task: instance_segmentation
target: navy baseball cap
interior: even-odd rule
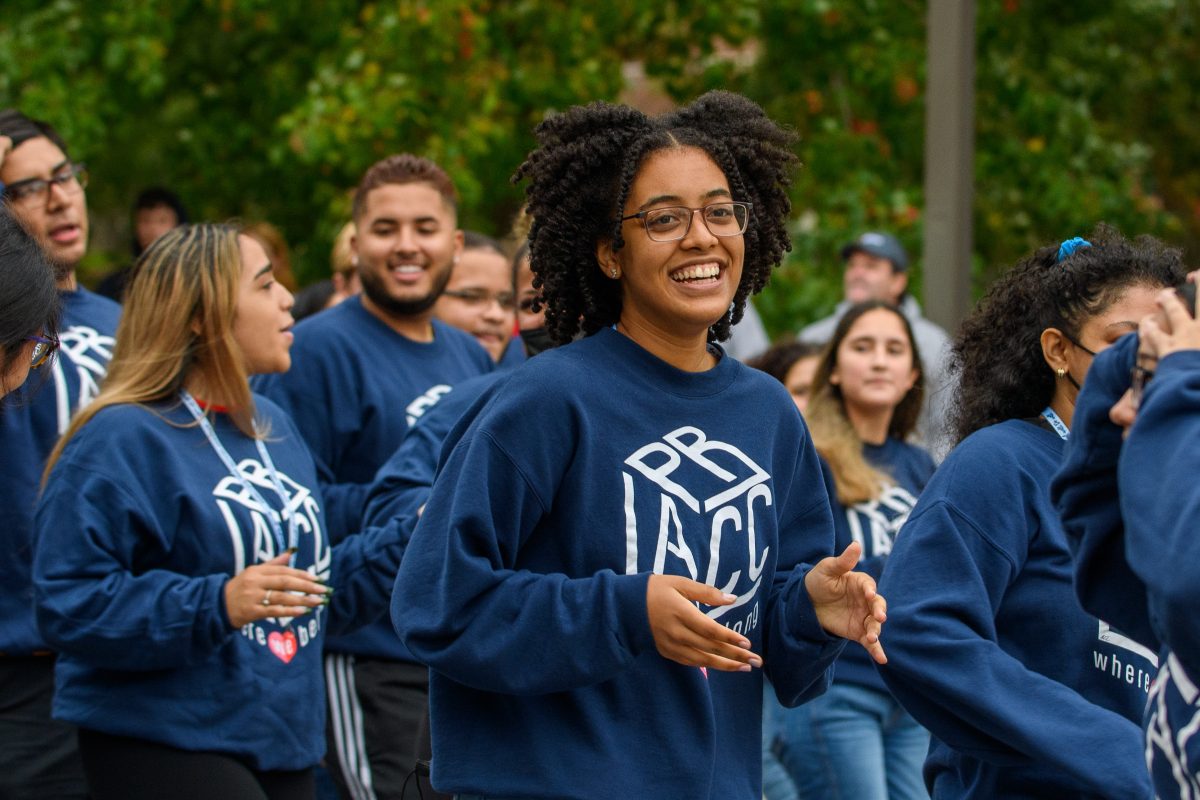
[[[853,241],[844,245],[841,250],[841,256],[844,262],[855,252],[861,252],[890,261],[896,271],[906,271],[908,266],[908,256],[904,249],[897,239],[891,235],[877,232],[867,232],[862,234]]]

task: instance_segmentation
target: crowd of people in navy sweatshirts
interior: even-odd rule
[[[119,304],[82,288],[74,274],[88,244],[87,173],[49,123],[0,110],[0,503],[5,517],[0,587],[0,797],[207,800],[640,798],[769,800],[959,798],[1200,798],[1200,624],[1196,624],[1188,465],[1200,460],[1200,327],[1182,253],[1148,236],[1127,237],[1103,224],[1043,246],[1001,275],[952,337],[924,317],[908,290],[908,254],[890,234],[865,232],[844,246],[845,301],[828,317],[769,349],[750,303],[790,247],[788,186],[796,161],[794,136],[741,96],[715,91],[660,117],[600,101],[547,116],[515,177],[526,186],[526,210],[506,244],[459,229],[456,187],[441,166],[411,153],[385,157],[364,172],[334,258],[335,280],[298,308],[281,247],[256,232],[225,224],[192,222],[169,194],[169,218],[118,277]]]

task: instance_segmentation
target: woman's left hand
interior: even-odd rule
[[[827,633],[860,643],[877,663],[884,664],[887,659],[879,639],[881,628],[886,619],[886,600],[877,593],[875,580],[865,573],[852,571],[861,554],[861,545],[854,541],[840,556],[823,558],[805,576],[805,585],[821,625]]]

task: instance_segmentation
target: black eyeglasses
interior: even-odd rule
[[[620,218],[621,222],[639,218],[644,224],[648,236],[652,241],[663,242],[677,241],[687,236],[695,213],[701,211],[701,217],[708,231],[715,236],[722,237],[735,236],[744,233],[748,226],[751,204],[743,202],[719,202],[696,208],[675,206],[651,209]]]
[[[1130,401],[1134,412],[1139,408],[1146,386],[1154,376],[1155,371],[1135,364],[1131,371]]]
[[[60,340],[56,337],[47,337],[39,335],[25,337],[25,341],[35,342],[31,356],[31,368],[35,369],[43,365],[60,347]]]
[[[1076,347],[1082,350],[1089,355],[1095,357],[1098,353],[1083,345],[1073,337],[1063,331],[1063,336]]]
[[[471,306],[485,306],[494,301],[503,309],[507,311],[515,310],[517,306],[515,296],[510,292],[491,293],[483,289],[468,289],[466,290],[445,290],[442,294],[461,300]]]
[[[27,203],[35,199],[48,197],[51,186],[57,186],[66,194],[73,195],[87,187],[87,173],[85,164],[70,162],[64,166],[49,179],[33,178],[15,182],[4,187],[3,198],[13,203]]]

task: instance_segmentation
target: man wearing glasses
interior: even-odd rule
[[[49,125],[10,109],[0,111],[0,199],[42,247],[53,269],[62,304],[61,347],[50,373],[21,389],[0,415],[0,504],[6,520],[0,527],[0,546],[7,556],[0,560],[0,742],[0,796],[30,798],[81,798],[87,795],[75,743],[75,729],[50,719],[54,661],[35,625],[31,580],[32,518],[45,459],[74,412],[95,397],[112,353],[120,306],[78,286],[75,271],[87,248],[88,228],[84,167],[70,158],[65,143]]]

